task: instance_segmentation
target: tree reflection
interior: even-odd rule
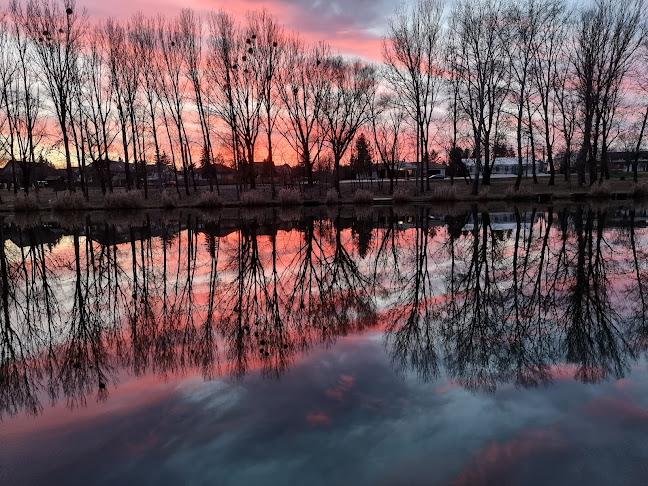
[[[563,316],[567,362],[576,364],[579,368],[575,377],[585,382],[597,382],[606,378],[608,374],[616,378],[623,377],[629,368],[628,361],[634,358],[634,354],[621,329],[622,319],[610,295],[612,291],[608,274],[608,267],[614,264],[612,252],[604,239],[603,231],[607,215],[605,211],[584,211],[580,207],[574,216],[576,243],[575,255],[572,256],[571,283],[567,288],[565,311]]]
[[[523,388],[550,384],[561,366],[573,371],[574,378],[588,383],[625,376],[641,351],[648,348],[646,244],[645,218],[635,210],[612,211],[594,208],[526,209],[490,213],[474,205],[468,212],[441,217],[428,207],[374,209],[352,218],[340,208],[326,218],[310,212],[288,223],[273,214],[209,215],[179,212],[165,218],[143,214],[111,218],[90,216],[62,223],[0,224],[0,414],[41,413],[43,400],[62,401],[70,407],[85,406],[90,396],[102,401],[117,387],[122,370],[137,376],[154,374],[162,379],[193,372],[213,380],[225,375],[240,379],[252,370],[279,379],[299,357],[317,345],[331,345],[341,337],[383,325],[386,346],[394,368],[427,381],[443,376],[472,391],[493,391],[506,382]]]
[[[439,371],[437,351],[435,340],[438,330],[435,325],[438,319],[438,307],[433,302],[433,287],[430,257],[428,253],[430,233],[431,229],[428,225],[429,219],[429,209],[418,208],[414,219],[413,238],[410,249],[411,254],[407,254],[409,272],[401,276],[394,284],[397,289],[395,303],[389,317],[389,324],[387,330],[388,341],[391,347],[392,363],[401,368],[412,367],[423,380],[435,379]],[[398,267],[396,254],[394,260],[394,267]]]

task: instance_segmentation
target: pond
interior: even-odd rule
[[[644,207],[566,205],[559,207],[426,207],[309,208],[289,210],[104,214],[59,218],[49,215],[23,220],[5,219],[0,229],[0,484],[136,484],[483,485],[643,484],[648,466],[648,369],[648,212]]]

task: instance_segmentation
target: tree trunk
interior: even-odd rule
[[[638,181],[638,163],[640,156],[640,149],[645,130],[648,119],[648,107],[647,107],[643,118],[642,125],[638,139],[636,147],[635,154],[632,166],[633,174],[633,180],[636,184]]]

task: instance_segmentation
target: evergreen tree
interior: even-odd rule
[[[369,144],[364,134],[361,134],[356,138],[355,149],[351,156],[350,164],[354,173],[358,175],[366,175],[370,177],[372,165],[372,156]]]

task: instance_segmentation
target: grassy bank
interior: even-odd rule
[[[278,188],[273,198],[269,185],[241,192],[234,186],[221,187],[218,192],[201,187],[187,195],[184,191],[179,192],[174,188],[166,188],[161,192],[155,189],[149,189],[148,199],[144,197],[143,191],[125,191],[122,187],[104,196],[98,188],[92,188],[87,201],[80,193],[56,192],[50,189],[42,189],[38,195],[32,194],[26,197],[20,193],[16,195],[8,191],[0,193],[2,200],[0,211],[9,212],[104,210],[199,208],[242,207],[282,207],[306,205],[340,205],[397,204],[435,202],[446,203],[500,201],[524,201],[535,202],[636,199],[648,198],[648,182],[644,181],[635,184],[630,181],[614,179],[599,185],[581,187],[558,180],[554,186],[549,186],[547,179],[541,179],[539,185],[525,180],[519,190],[515,192],[512,179],[494,179],[490,186],[481,186],[478,195],[471,195],[472,186],[461,180],[451,185],[449,180],[434,181],[426,191],[419,191],[412,182],[401,182],[390,196],[387,184],[367,183],[342,183],[339,197],[330,186],[324,185]]]

